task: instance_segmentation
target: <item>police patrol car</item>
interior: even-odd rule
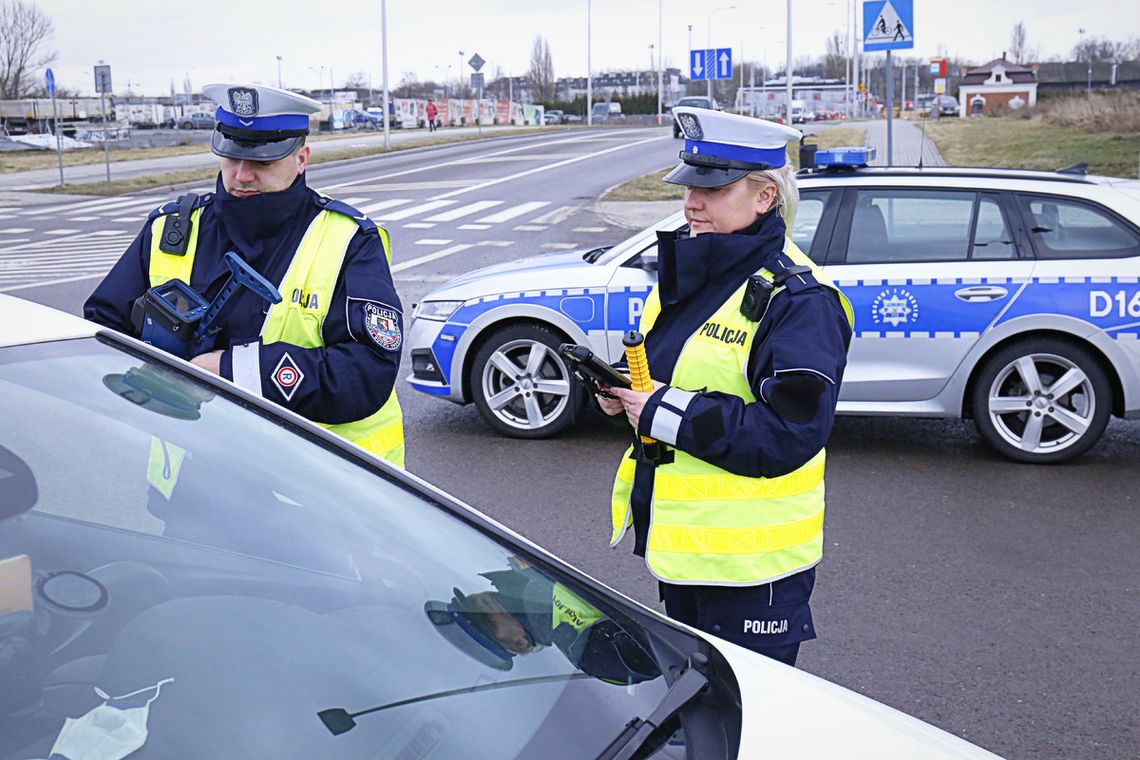
[[[1140,182],[1078,173],[956,168],[866,168],[865,148],[817,152],[817,170],[799,173],[800,203],[791,237],[824,268],[855,306],[855,329],[838,409],[841,414],[973,418],[984,439],[1006,457],[1025,462],[1059,462],[1082,454],[1100,438],[1110,417],[1140,417]],[[538,438],[557,433],[572,421],[584,397],[556,352],[561,341],[581,342],[612,362],[622,357],[621,335],[636,324],[646,296],[656,280],[656,229],[681,229],[686,220],[680,212],[610,248],[537,257],[490,267],[456,278],[426,296],[418,306],[408,342],[413,368],[409,381],[416,390],[460,403],[474,402],[492,428],[508,436]]]

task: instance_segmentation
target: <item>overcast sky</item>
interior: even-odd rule
[[[55,24],[51,47],[58,52],[53,67],[59,87],[93,93],[92,66],[101,60],[112,66],[114,90],[156,95],[169,94],[171,78],[179,92],[187,75],[195,90],[212,81],[252,81],[277,84],[279,55],[284,86],[314,88],[332,72],[338,86],[353,72],[362,71],[381,87],[381,0],[196,0],[192,2],[129,2],[122,0],[34,0]],[[487,62],[488,80],[500,66],[505,74],[525,74],[536,33],[549,40],[556,76],[585,76],[587,69],[587,0],[387,0],[389,84],[394,87],[409,70],[421,80],[456,77],[462,50],[464,78],[472,72],[465,62],[477,51]],[[787,23],[786,0],[735,0],[695,0],[592,0],[592,70],[649,69],[652,44],[657,47],[660,6],[665,66],[686,67],[690,30],[693,48],[713,47],[731,47],[736,61],[765,59],[771,66],[784,59]],[[901,54],[925,58],[945,53],[980,63],[1000,56],[1009,47],[1010,31],[1019,20],[1025,21],[1029,46],[1046,58],[1068,54],[1080,39],[1078,30],[1118,41],[1140,34],[1140,4],[1132,0],[915,0],[915,49]],[[847,6],[843,0],[792,0],[793,56],[822,56],[828,36],[845,31],[850,6],[858,17],[857,34],[862,34],[862,2]]]

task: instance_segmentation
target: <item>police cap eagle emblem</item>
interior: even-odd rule
[[[257,115],[259,109],[257,91],[247,88],[231,88],[229,91],[229,97],[232,113],[238,116],[245,117],[252,117]]]

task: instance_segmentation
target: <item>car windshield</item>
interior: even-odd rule
[[[138,742],[133,758],[214,757],[429,758],[593,757],[635,716],[648,716],[669,687],[662,675],[699,649],[716,658],[707,644],[599,592],[439,494],[230,391],[107,339],[82,339],[0,349],[0,633],[0,759],[92,756],[97,743]],[[720,708],[721,731],[739,737],[738,694]],[[665,744],[654,757],[684,757],[684,749]]]

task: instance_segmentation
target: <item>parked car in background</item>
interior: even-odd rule
[[[216,122],[212,114],[204,113],[192,113],[185,116],[178,121],[178,126],[183,129],[208,129],[212,130],[216,127]]]
[[[564,111],[557,109],[551,109],[545,111],[543,116],[544,124],[551,125],[556,125],[564,123]]]
[[[370,118],[374,119],[379,129],[383,128],[382,116],[383,108],[374,106],[364,109]],[[394,105],[390,107],[389,124],[390,129],[402,128],[403,124],[395,112]]]
[[[673,621],[619,594],[451,496],[264,398],[124,335],[31,302],[0,297],[0,596],[0,760],[217,758],[479,760],[609,758],[744,760],[761,757],[873,759],[995,760],[991,753],[871,699]],[[504,462],[504,476],[521,474]]]
[[[799,174],[800,201],[790,236],[841,288],[855,307],[855,330],[838,405],[839,414],[972,418],[986,442],[1007,458],[1049,464],[1077,457],[1099,440],[1111,416],[1140,419],[1140,181],[1036,171],[959,169],[853,168]],[[486,422],[503,435],[532,438],[552,436],[574,420],[584,396],[556,350],[561,342],[580,342],[611,363],[622,357],[621,336],[635,325],[656,278],[657,230],[682,231],[686,222],[680,212],[610,248],[538,256],[465,274],[433,290],[417,305],[406,345],[412,360],[411,384],[416,390],[459,403],[474,402]]]
[[[960,116],[959,102],[955,98],[949,95],[938,95],[933,102],[940,117]]]
[[[383,126],[380,113],[372,113],[366,110],[354,109],[350,109],[343,112],[343,116],[346,127],[351,127],[371,129],[382,129]]]
[[[707,96],[689,96],[679,100],[667,109],[670,114],[673,108],[682,106],[686,107],[717,110],[724,110],[715,99]],[[681,135],[681,131],[675,119],[673,122],[673,138],[678,139]]]
[[[622,107],[620,102],[613,101],[594,103],[592,110],[592,124],[603,124],[608,123],[609,119],[613,117],[617,117],[622,115]]]

